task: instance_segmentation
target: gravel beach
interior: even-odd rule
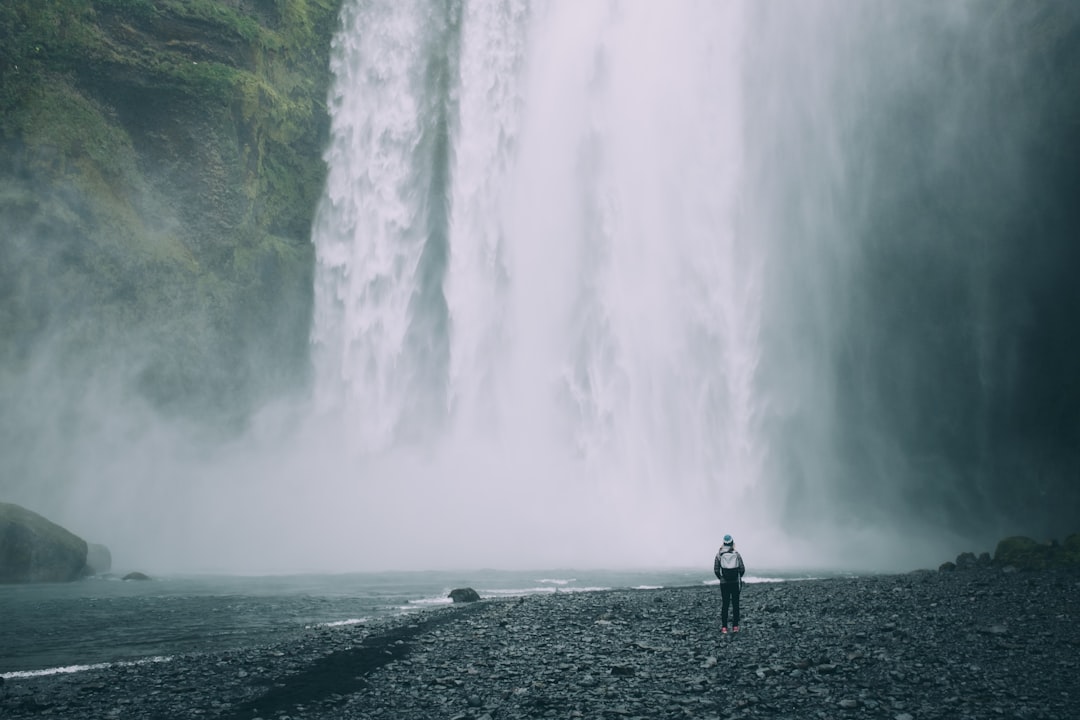
[[[725,638],[719,634],[719,590],[715,586],[554,594],[462,604],[367,624],[305,631],[268,646],[66,674],[8,679],[0,687],[0,718],[208,718],[238,720],[401,718],[457,720],[499,720],[523,718],[885,718],[896,720],[939,718],[1038,718],[1072,720],[1080,716],[1080,574],[1073,572],[1010,573],[989,569],[753,584],[744,589],[742,632]]]

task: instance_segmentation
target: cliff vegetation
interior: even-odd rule
[[[328,55],[340,0],[8,0],[0,5],[0,228],[0,387],[47,359],[50,373],[79,375],[87,368],[103,368],[155,405],[184,414],[208,409],[238,417],[261,396],[302,380],[306,369],[313,255],[308,232],[325,173],[321,153],[327,131]]]

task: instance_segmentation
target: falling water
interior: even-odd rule
[[[978,4],[678,2],[674,3],[347,2],[334,49],[329,180],[313,233],[318,259],[313,344],[317,406],[335,494],[356,512],[354,539],[377,563],[696,564],[725,531],[744,538],[765,562],[886,565],[929,556],[953,530],[991,513],[980,503],[993,459],[984,410],[1005,372],[992,364],[991,288],[1008,255],[987,240],[977,256],[965,252],[967,236],[995,222],[992,194],[1010,182],[1015,144],[980,120],[1008,69],[990,62],[997,25],[977,19]],[[993,171],[972,164],[973,149],[992,146],[1000,153]],[[967,215],[957,222],[938,207],[942,192]]]
[[[763,453],[756,374],[760,353],[762,256],[738,228],[741,133],[739,59],[742,25],[740,6],[714,3],[530,4],[523,2],[446,4],[357,2],[348,5],[336,44],[328,189],[315,228],[317,255],[315,346],[320,408],[333,416],[361,467],[377,466],[403,484],[402,473],[425,473],[420,504],[442,496],[432,488],[449,485],[469,500],[441,522],[490,525],[494,516],[514,518],[503,526],[526,543],[579,549],[579,556],[551,555],[568,564],[626,545],[645,563],[708,553],[718,530],[748,527],[758,520],[742,515],[762,481]],[[634,562],[624,550],[615,562]]]
[[[10,409],[1,414],[0,491],[112,550],[131,569],[234,572],[393,569],[709,566],[718,536],[731,532],[754,567],[912,569],[1017,533],[1046,539],[1076,531],[1079,406],[1076,401],[1077,224],[1076,55],[1080,10],[1066,3],[893,0],[713,1],[345,0],[333,44],[327,184],[314,223],[313,393],[292,383],[238,428],[176,417],[145,398],[139,357],[120,368],[79,367],[43,344],[26,374],[0,378]]]

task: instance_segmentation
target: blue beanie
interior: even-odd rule
[[[729,545],[733,544],[733,539],[731,535],[730,534],[726,534],[723,539],[723,544],[725,545]]]

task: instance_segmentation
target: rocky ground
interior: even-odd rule
[[[170,661],[35,678],[9,678],[0,689],[0,718],[209,718],[235,720],[299,718],[493,720],[536,718],[882,718],[893,720],[1016,718],[1074,720],[1080,713],[1080,575],[1075,572],[1009,573],[988,569],[751,585],[745,589],[742,633],[724,638],[718,634],[719,591],[714,587],[562,594],[473,603],[368,625],[310,631],[271,646],[213,654],[181,656]]]

